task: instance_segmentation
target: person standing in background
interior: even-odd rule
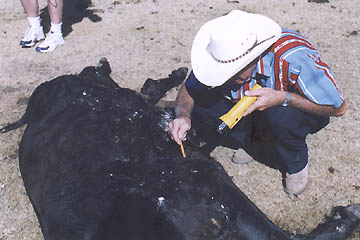
[[[24,37],[20,42],[20,46],[25,47],[32,47],[38,42],[44,39],[36,48],[36,52],[50,52],[54,50],[59,46],[63,45],[64,41],[61,28],[62,26],[62,20],[63,0],[48,0],[48,9],[51,21],[51,28],[45,39],[43,28],[40,23],[39,9],[39,5],[37,0],[21,0],[21,3],[26,12],[28,21],[30,26],[28,28],[25,32]]]

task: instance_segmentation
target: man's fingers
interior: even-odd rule
[[[256,101],[244,112],[243,117],[244,117],[250,114],[254,111],[257,110],[257,109],[259,106],[258,102]]]
[[[245,91],[245,95],[248,96],[256,96],[260,95],[262,89],[259,89],[255,90],[249,90]]]
[[[175,120],[169,123],[169,132],[173,140],[176,142],[180,145],[182,139],[183,141],[186,137],[187,132],[190,128],[190,126],[187,121],[186,121],[183,119],[175,119]]]
[[[189,130],[189,126],[186,125],[188,124],[182,124],[180,127],[178,136],[180,137],[178,138],[184,140],[186,137],[187,131]]]
[[[180,142],[179,131],[176,131],[173,136],[173,140],[180,145]]]
[[[171,121],[169,124],[169,132],[172,139],[179,144],[180,144],[180,140],[178,136],[179,129],[176,124],[175,121]]]

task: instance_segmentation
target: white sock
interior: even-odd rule
[[[56,34],[61,34],[62,36],[62,29],[61,31],[62,23],[62,22],[58,24],[51,23],[51,27],[50,31]]]
[[[27,17],[29,23],[31,27],[35,28],[39,28],[40,26],[40,16],[36,16],[38,17]]]

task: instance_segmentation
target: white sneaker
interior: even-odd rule
[[[43,29],[42,25],[41,27],[28,27],[24,35],[24,38],[20,41],[19,45],[23,47],[31,47],[35,45],[35,43],[45,38],[43,30]]]
[[[50,52],[54,50],[59,46],[63,45],[65,41],[64,40],[62,34],[57,34],[51,31],[47,34],[47,35],[44,41],[37,46],[36,49],[37,52]]]

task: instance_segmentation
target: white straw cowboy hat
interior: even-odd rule
[[[258,14],[253,14],[238,10],[234,10],[224,16],[216,18],[204,24],[197,33],[193,42],[191,53],[191,62],[194,74],[200,82],[208,86],[219,86],[228,80],[246,66],[278,40],[281,34],[281,28],[276,22],[269,18]]]

